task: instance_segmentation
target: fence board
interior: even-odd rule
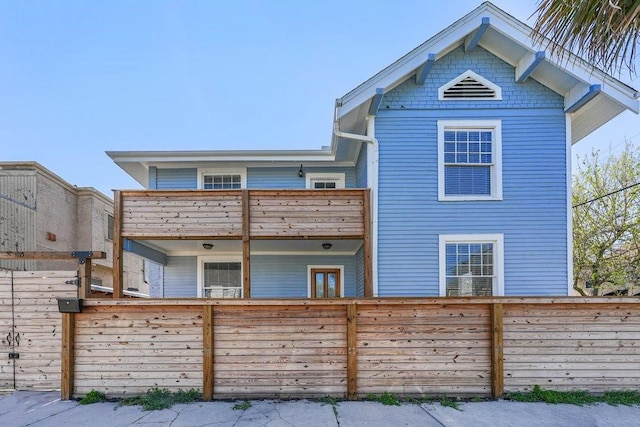
[[[560,304],[534,305],[513,304],[505,305],[504,334],[504,350],[505,387],[506,391],[525,390],[536,384],[560,390],[577,390],[588,389],[594,391],[640,387],[640,374],[637,369],[640,359],[640,347],[637,342],[640,335],[640,306],[636,304]]]
[[[119,302],[89,301],[85,312],[77,315],[76,354],[76,396],[95,388],[112,396],[138,394],[154,387],[203,389],[203,305],[211,310],[212,350],[212,397],[216,399],[332,396],[347,397],[349,372],[356,372],[357,395],[388,392],[411,396],[434,395],[491,395],[496,360],[492,359],[492,322],[501,322],[503,329],[503,370],[505,391],[524,390],[536,384],[560,390],[588,389],[597,392],[614,389],[640,389],[640,373],[636,370],[640,360],[640,303],[633,303],[561,299],[559,304],[550,299],[479,299],[460,301],[407,299],[395,304],[390,300],[345,299],[329,301],[325,304],[308,300],[248,301],[207,300]],[[347,306],[351,306],[351,334],[356,346],[349,370],[347,336]],[[491,316],[490,304],[503,304],[503,317]]]
[[[139,313],[130,308],[123,313],[112,307],[102,307],[99,311],[90,306],[77,316],[75,345],[77,356],[75,362],[76,394],[82,394],[84,390],[93,388],[102,390],[110,396],[120,396],[138,394],[154,387],[167,388],[172,391],[180,389],[201,388],[203,379],[202,366],[203,338],[202,308],[195,306],[184,307],[162,307],[162,310],[155,311],[149,307],[139,307]],[[99,357],[109,353],[111,364]]]

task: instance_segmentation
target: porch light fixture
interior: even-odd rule
[[[203,243],[202,245],[205,250],[211,250],[214,246],[213,244],[209,243]]]
[[[303,178],[304,176],[304,172],[302,166],[303,166],[301,163],[300,168],[298,172],[298,177]]]
[[[322,248],[325,250],[328,250],[332,248],[332,244],[327,242],[322,244]]]

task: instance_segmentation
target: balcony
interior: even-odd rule
[[[244,273],[243,284],[245,297],[250,294],[250,279],[248,275],[252,241],[260,240],[275,248],[276,241],[295,240],[361,240],[364,249],[366,294],[371,295],[370,189],[292,190],[131,190],[115,192],[114,217],[114,297],[120,297],[116,289],[121,282],[123,239],[143,241],[162,240],[169,241],[202,240],[235,241],[242,246]]]

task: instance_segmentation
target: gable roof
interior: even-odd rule
[[[429,69],[433,63],[461,45],[471,49],[476,44],[515,68],[515,80],[522,81],[531,77],[564,97],[566,112],[571,114],[571,142],[575,143],[627,109],[636,113],[640,111],[637,91],[572,54],[566,54],[564,61],[556,55],[552,56],[537,50],[541,47],[532,40],[533,29],[489,2],[485,2],[463,17],[352,90],[336,101],[336,117],[342,131],[364,135],[366,128],[365,119],[373,102],[380,97],[380,93],[386,93],[415,75],[419,81],[424,69]]]

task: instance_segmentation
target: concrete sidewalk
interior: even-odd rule
[[[271,427],[290,426],[337,426],[341,427],[362,426],[370,427],[381,426],[471,426],[475,427],[524,426],[577,426],[581,427],[602,426],[640,426],[640,407],[614,406],[603,404],[581,407],[573,405],[552,405],[541,403],[522,403],[503,401],[461,403],[459,410],[435,404],[388,406],[375,402],[339,402],[336,406],[306,400],[292,401],[252,401],[250,408],[243,410],[234,410],[233,406],[238,402],[202,402],[176,405],[170,409],[158,411],[143,411],[137,406],[130,407],[120,406],[116,403],[101,403],[81,406],[75,401],[59,401],[59,392],[22,392],[0,396],[0,426],[6,427],[21,426],[139,426],[144,427],[167,426],[177,427],[220,426],[266,426]]]

